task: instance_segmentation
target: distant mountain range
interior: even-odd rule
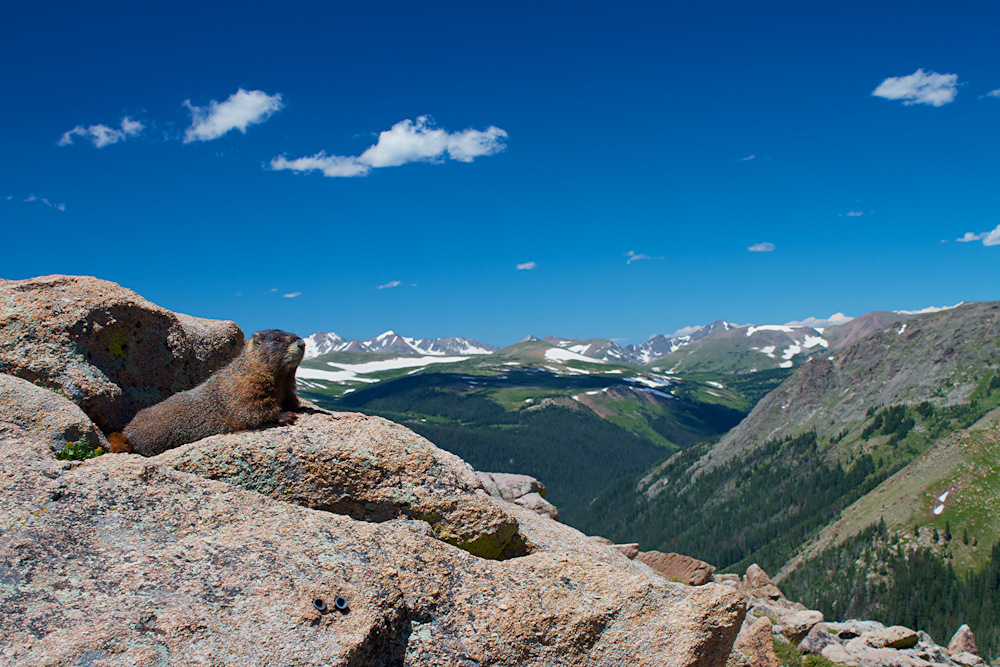
[[[479,342],[470,339],[453,337],[417,339],[401,336],[391,330],[364,342],[356,338],[348,340],[334,333],[326,333],[319,331],[305,338],[306,348],[305,358],[308,359],[334,352],[361,352],[402,355],[420,355],[443,356],[489,354],[500,348]]]
[[[583,339],[548,336],[539,339],[529,335],[518,343],[539,341],[591,359],[641,365],[659,364],[668,372],[747,372],[797,366],[816,352],[843,348],[878,329],[917,315],[943,309],[931,308],[920,311],[873,312],[855,319],[840,312],[824,319],[811,318],[785,324],[740,325],[721,320],[705,325],[685,328],[670,335],[655,335],[643,344],[622,346],[608,339]],[[368,340],[346,339],[334,333],[317,332],[306,338],[306,360],[334,352],[351,352],[399,355],[462,356],[491,354],[503,348],[461,337],[429,338],[410,338],[388,331]]]

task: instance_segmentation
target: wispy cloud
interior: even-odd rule
[[[966,232],[963,237],[956,239],[956,241],[964,243],[982,241],[984,246],[996,246],[1000,245],[1000,224],[996,228],[991,231],[978,233]]]
[[[956,239],[956,241],[964,243],[980,241],[986,238],[986,236],[989,234],[986,232],[975,234],[971,232],[966,232],[963,237]]]
[[[235,129],[245,134],[248,127],[265,121],[284,106],[280,94],[269,95],[261,90],[246,91],[241,88],[223,102],[211,101],[207,107],[198,107],[191,104],[190,100],[186,100],[182,103],[189,109],[192,115],[192,125],[185,131],[184,143],[214,140]]]
[[[1000,89],[996,89],[989,92],[984,95],[984,97],[989,97],[1000,98]]]
[[[750,252],[771,252],[775,250],[775,244],[768,242],[760,242],[747,247]]]
[[[86,127],[79,125],[63,134],[57,143],[58,146],[66,146],[74,144],[74,137],[78,137],[91,142],[95,147],[100,148],[117,143],[138,135],[145,127],[142,123],[127,116],[122,119],[119,129],[114,129],[103,124],[93,125]]]
[[[535,261],[530,261],[523,263],[517,264],[516,268],[519,270],[533,270],[537,265]]]
[[[318,170],[328,177],[350,177],[367,175],[370,170],[370,166],[360,163],[357,157],[328,156],[322,151],[313,156],[297,158],[293,160],[288,160],[283,156],[273,158],[270,164],[270,169],[275,171],[288,170],[303,172]]]
[[[53,208],[64,212],[66,208],[65,204],[51,201],[44,197],[39,197],[33,194],[29,194],[23,201],[26,203],[30,203],[37,202],[51,208]],[[13,200],[13,196],[9,195],[5,198],[9,201]]]
[[[745,161],[743,162],[750,161],[756,159],[756,155],[755,154],[751,154],[751,155],[741,158],[741,161]]]
[[[288,293],[283,295],[283,298],[295,298],[301,296],[302,293],[297,291],[297,292]]]
[[[391,129],[381,132],[376,143],[357,156],[328,155],[322,151],[314,155],[289,160],[284,156],[274,157],[269,164],[271,170],[291,170],[297,172],[321,171],[327,177],[346,177],[365,176],[374,168],[393,167],[412,162],[443,162],[445,157],[462,162],[471,162],[477,157],[492,155],[506,149],[507,132],[492,125],[484,131],[470,129],[453,133],[434,127],[433,120],[426,116],[420,116],[414,121],[407,119],[393,125]]]
[[[904,105],[924,104],[939,107],[952,102],[957,94],[957,74],[940,74],[932,71],[925,73],[921,68],[914,73],[906,76],[886,78],[872,93],[871,95],[891,100],[903,100]]]
[[[630,264],[635,261],[644,260],[662,260],[664,257],[655,257],[642,253],[637,253],[634,251],[629,251],[623,254],[628,258],[626,263]]]
[[[398,280],[394,280],[379,286],[375,289],[386,289],[398,287],[402,282]]]
[[[865,214],[861,211],[857,211],[853,210],[852,211],[848,211],[845,215],[848,217],[860,217],[864,215]]]

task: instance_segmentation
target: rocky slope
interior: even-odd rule
[[[82,462],[55,459],[65,439],[104,444],[92,420],[115,425],[144,401],[134,397],[125,408],[116,401],[136,385],[145,387],[145,401],[170,390],[177,377],[172,373],[151,384],[142,367],[157,360],[134,360],[137,326],[159,310],[125,289],[99,280],[61,277],[3,283],[0,346],[9,373],[0,412],[0,650],[9,665],[342,665],[721,665],[726,661],[745,614],[744,597],[717,583],[694,587],[668,581],[615,549],[518,505],[492,498],[468,465],[407,430],[377,418],[307,410],[295,425],[213,437],[151,458],[106,454]],[[217,339],[214,332],[228,323],[209,323],[190,334],[192,347],[222,358],[231,353],[231,338]],[[169,350],[181,331],[167,326],[140,338],[150,349]],[[74,338],[66,330],[99,319],[102,330]],[[62,390],[66,399],[23,378]],[[73,383],[76,377],[99,378],[91,383]],[[61,359],[74,363],[72,376]]]
[[[964,305],[882,328],[828,356],[814,357],[790,378],[760,401],[750,415],[726,436],[699,465],[706,468],[717,466],[770,440],[814,429],[821,441],[868,420],[871,407],[928,402],[935,406],[945,407],[966,402],[983,380],[989,380],[1000,365],[1000,302]],[[843,439],[845,447],[853,438]]]
[[[759,562],[775,572],[807,547],[810,553],[846,538],[883,517],[899,535],[912,534],[916,523],[927,536],[950,526],[955,535],[967,533],[983,542],[979,555],[963,543],[946,549],[959,571],[982,564],[1000,530],[1000,522],[988,510],[992,497],[996,449],[995,428],[975,423],[1000,405],[1000,303],[981,303],[919,316],[878,330],[840,350],[814,357],[761,400],[746,418],[718,442],[704,441],[678,452],[641,476],[622,482],[599,497],[582,529],[622,540],[638,540],[654,548],[684,552],[728,568]]]

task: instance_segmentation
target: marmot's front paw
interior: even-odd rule
[[[298,416],[297,413],[285,411],[287,412],[282,412],[278,419],[278,424],[284,426],[290,425],[294,424]]]

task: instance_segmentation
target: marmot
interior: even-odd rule
[[[291,424],[296,416],[291,412],[300,407],[295,391],[295,371],[304,355],[305,343],[298,335],[278,330],[265,330],[254,334],[247,342],[241,355],[195,388],[175,394],[157,404],[139,411],[123,430],[123,437],[112,433],[112,444],[115,451],[125,450],[146,456],[153,456],[172,448],[218,434],[254,429],[269,424]],[[125,443],[114,441],[124,439]]]

